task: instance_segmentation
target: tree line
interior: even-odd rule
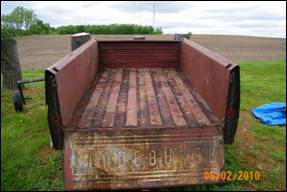
[[[56,30],[59,34],[72,34],[82,32],[87,32],[93,34],[162,34],[162,30],[159,28],[154,29],[152,26],[145,26],[133,24],[112,24],[108,25],[71,25],[58,27]]]
[[[25,7],[18,6],[9,14],[5,15],[1,15],[1,38],[10,37],[29,35],[36,34],[73,34],[83,32],[87,32],[93,34],[162,34],[161,28],[154,28],[151,26],[145,26],[133,24],[121,24],[99,25],[74,25],[62,26],[55,28],[51,27],[49,23],[46,23],[39,19],[37,17],[33,10],[24,8]]]
[[[1,15],[1,37],[10,37],[27,35],[36,34],[48,34],[55,31],[55,28],[51,27],[48,23],[45,23],[41,20],[37,18],[32,9],[27,9],[23,7],[19,6],[18,6],[9,14],[5,15]]]

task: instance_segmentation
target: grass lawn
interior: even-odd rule
[[[270,61],[268,62],[241,62],[241,108],[239,125],[234,144],[225,146],[225,155],[226,169],[233,172],[242,171],[260,171],[262,175],[260,181],[242,181],[228,182],[223,185],[217,185],[199,186],[180,188],[186,190],[286,190],[286,126],[281,127],[277,126],[271,127],[263,125],[251,115],[250,110],[255,107],[262,104],[275,101],[286,102],[286,61]],[[28,100],[22,113],[15,113],[13,108],[12,97],[12,92],[2,90],[1,95],[1,190],[64,190],[63,179],[62,156],[61,152],[50,149],[49,142],[49,135],[47,119],[47,109],[45,105],[44,82],[37,82],[39,83],[27,84],[24,93],[27,96],[32,96],[32,100]],[[23,79],[29,79],[44,76],[44,70],[23,71]]]

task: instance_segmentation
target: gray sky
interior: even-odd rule
[[[191,32],[195,34],[216,34],[239,35],[265,36],[274,37],[286,37],[286,1],[262,1],[226,2],[222,1],[216,2],[199,2],[185,2],[176,1],[171,2],[143,1],[121,1],[109,2],[99,1],[93,2],[85,1],[77,2],[73,1],[69,2],[65,1],[49,2],[41,1],[37,2],[29,1],[17,1],[11,2],[5,1],[1,1],[1,14],[5,14],[9,13],[17,6],[22,6],[26,8],[33,9],[38,18],[44,21],[55,27],[62,25],[93,24],[100,24],[123,23],[149,25],[154,25],[162,28],[164,33],[182,33]],[[155,7],[155,19],[153,19],[153,7]]]

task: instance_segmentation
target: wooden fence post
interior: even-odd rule
[[[3,89],[14,90],[18,89],[17,88],[17,81],[22,79],[21,69],[19,59],[18,53],[17,44],[16,40],[12,38],[3,38],[5,39],[1,39],[1,69],[3,77]]]
[[[85,43],[91,39],[91,37],[89,33],[79,33],[72,35],[71,40],[71,47],[72,51],[73,51]]]

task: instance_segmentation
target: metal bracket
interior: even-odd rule
[[[44,81],[45,81],[45,78],[36,78],[38,79],[28,80],[21,80],[17,81],[17,85],[20,92],[23,103],[24,105],[25,103],[25,99],[31,99],[31,97],[27,97],[25,98],[23,93],[22,86],[23,85],[27,83],[37,82]]]

